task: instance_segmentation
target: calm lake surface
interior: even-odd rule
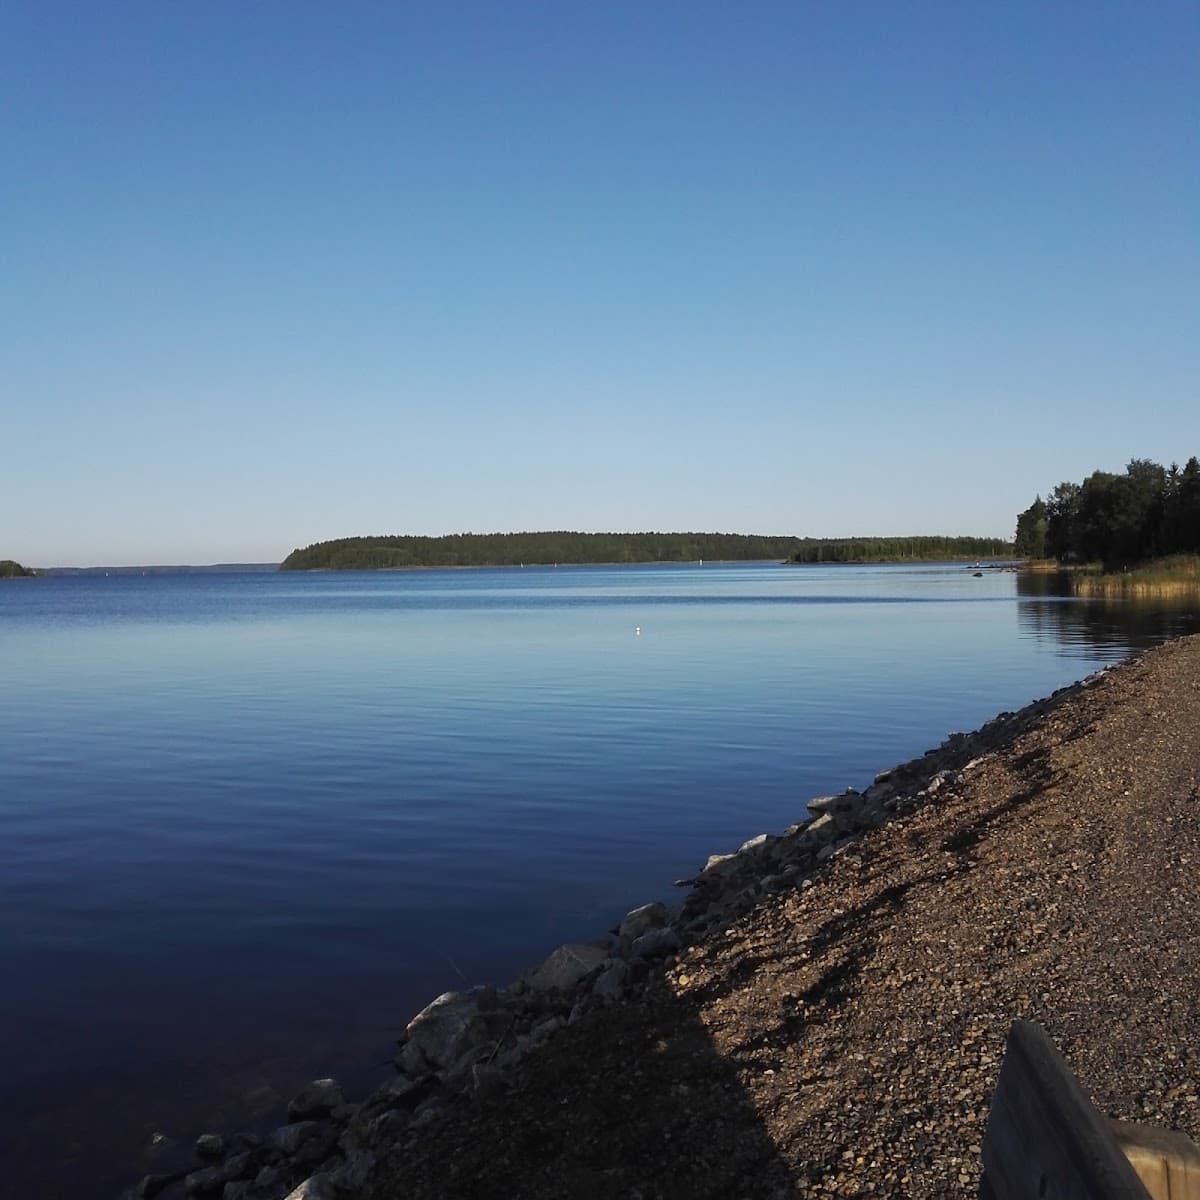
[[[0,584],[0,956],[6,982],[0,993],[0,1138],[8,1142],[6,1196],[110,1196],[173,1151],[147,1151],[155,1131],[176,1138],[278,1118],[287,1094],[327,1071],[362,1089],[385,1077],[391,1039],[434,993],[470,982],[504,982],[566,940],[591,938],[718,852],[802,818],[808,796],[867,783],[875,772],[1155,641],[1199,627],[1188,612],[1061,599],[1045,579],[951,567],[704,566],[526,569],[299,575],[271,573],[56,577]]]

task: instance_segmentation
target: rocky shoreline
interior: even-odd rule
[[[972,1192],[986,1096],[1008,1021],[1037,1009],[1028,992],[1004,1009],[978,978],[939,977],[959,1006],[936,1018],[952,1023],[959,1044],[940,1047],[952,1062],[949,1093],[912,1104],[928,1046],[909,1062],[890,1059],[873,1037],[839,1035],[834,1058],[828,1031],[880,1008],[875,1021],[886,1032],[896,1000],[917,1011],[923,999],[894,979],[907,958],[899,921],[913,887],[937,908],[940,885],[971,878],[969,902],[946,916],[931,945],[950,943],[972,920],[972,906],[996,903],[995,880],[977,873],[981,840],[1013,821],[1029,821],[1072,781],[1053,772],[1031,784],[1030,766],[1055,753],[1069,755],[1095,733],[1096,709],[1133,724],[1147,696],[1146,672],[1183,671],[1192,707],[1200,710],[1200,639],[1184,639],[1087,678],[882,773],[866,788],[809,800],[806,818],[777,835],[759,834],[731,854],[714,854],[694,878],[676,881],[686,891],[679,904],[649,903],[631,911],[616,929],[591,942],[563,946],[508,987],[444,993],[412,1019],[399,1045],[395,1077],[360,1103],[348,1103],[333,1080],[315,1081],[289,1104],[287,1123],[265,1136],[201,1137],[193,1170],[145,1178],[124,1197],[191,1196],[241,1200],[341,1200],[392,1196],[587,1195],[958,1195]],[[946,1155],[923,1182],[871,1154],[860,1123],[886,1109],[881,1092],[915,1123],[918,1136],[893,1135],[915,1172],[931,1146],[951,1128],[964,1149]],[[1046,906],[1027,888],[1010,890],[1002,920],[1037,925]],[[805,1146],[790,1146],[784,1109],[802,1110]],[[871,987],[872,956],[887,941],[891,976]],[[989,870],[1040,872],[1047,864],[1006,862],[1003,851]],[[1178,761],[1195,781],[1195,736]],[[1072,934],[1087,920],[1093,898],[1065,926]],[[717,1120],[737,1134],[726,1148],[715,1132]],[[728,1021],[741,1049],[722,1044]],[[903,1045],[906,1015],[889,1034]],[[854,1076],[859,1090],[832,1105]],[[968,997],[982,987],[987,1000],[973,1009]],[[976,810],[996,811],[981,830]],[[938,920],[913,935],[912,951]],[[914,957],[911,984],[927,965]],[[1119,746],[1100,737],[1098,755]],[[868,905],[856,893],[876,887]]]

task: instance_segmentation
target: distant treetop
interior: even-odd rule
[[[0,578],[17,578],[34,577],[36,572],[24,567],[20,564],[12,560],[0,560]]]

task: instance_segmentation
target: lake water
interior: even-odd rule
[[[510,978],[564,940],[591,938],[718,852],[802,818],[808,796],[865,783],[879,770],[1164,637],[1198,627],[1188,612],[1062,600],[1045,580],[953,567],[807,567],[711,565],[299,575],[271,573],[56,577],[0,584],[0,963],[0,1125],[8,1196],[110,1196],[156,1159],[145,1151],[155,1131],[176,1138],[278,1117],[281,1100],[307,1079],[331,1071],[361,1089],[384,1077],[391,1040],[420,1006],[443,989]]]

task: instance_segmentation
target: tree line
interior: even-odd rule
[[[945,561],[1005,557],[1013,555],[1013,543],[997,538],[931,536],[909,537],[887,537],[820,539],[804,538],[800,547],[792,556],[791,561],[798,563],[871,563],[905,561]]]
[[[0,560],[0,578],[10,578],[33,577],[36,573],[32,570],[25,567],[13,560]]]
[[[975,558],[1012,554],[1012,544],[1001,539],[937,537],[830,539],[715,533],[586,533],[559,531],[553,532],[473,534],[466,533],[437,536],[400,535],[345,538],[319,542],[290,553],[281,565],[280,570],[353,570],[515,565],[636,563],[716,561],[789,561],[797,563],[834,563]]]
[[[1080,483],[1061,482],[1044,501],[1040,495],[1017,519],[1015,544],[1018,557],[1053,558],[1063,563],[1101,563],[1109,570],[1120,570],[1154,558],[1180,554],[1200,554],[1200,461],[1193,455],[1181,469],[1176,463],[1166,467],[1147,459],[1132,459],[1122,475],[1096,470]]]

